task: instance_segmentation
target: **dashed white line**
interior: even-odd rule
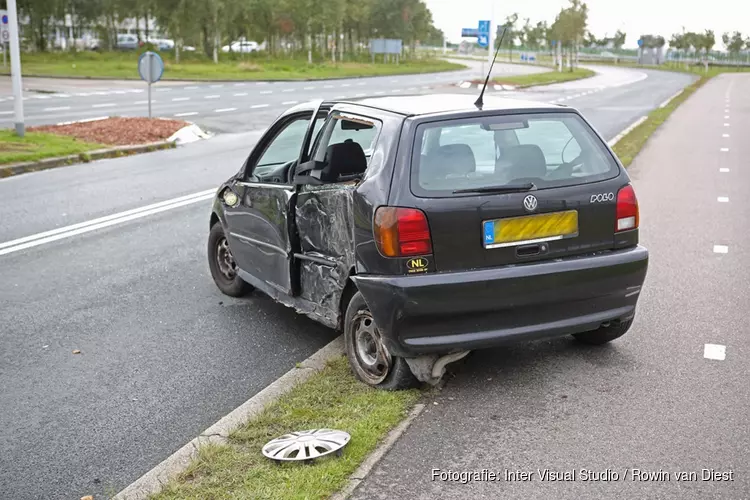
[[[390,91],[394,93],[401,92],[401,89],[394,89]]]
[[[330,89],[334,87],[333,85],[324,85],[323,88],[326,89]]]
[[[413,91],[418,89],[415,87],[410,87],[406,89],[408,90],[406,91]]]
[[[719,171],[721,173],[729,173],[730,171],[730,169],[728,168],[720,168]]]
[[[58,94],[55,95],[58,97],[63,98],[67,98],[71,97],[71,95],[62,93]]]
[[[354,96],[356,97],[361,97],[366,96],[366,93],[359,93]]]
[[[731,125],[728,123],[724,123],[724,127],[728,127]]]
[[[338,95],[340,96],[336,96],[334,99],[338,100],[345,99],[346,96],[342,95]]]
[[[341,84],[341,87],[349,87],[352,85],[350,84]]]
[[[170,91],[173,89],[169,88],[159,88],[155,90],[158,92],[165,92]]]
[[[270,91],[271,90],[267,91],[261,91],[260,94],[270,94],[274,91]]]
[[[5,115],[12,114],[15,112],[13,111],[0,111],[0,115]]]
[[[385,93],[384,91],[377,91],[376,90],[375,95],[381,95]]]
[[[290,88],[286,89],[283,89],[282,92],[292,92],[296,89]]]
[[[268,83],[269,82],[265,82],[259,81],[261,82],[256,82],[256,85],[267,85]]]
[[[256,104],[258,105],[254,105],[250,106],[251,109],[255,109],[268,107],[270,105],[268,104]]]
[[[238,93],[237,93],[232,94],[236,97],[246,96],[249,94],[246,92],[240,92]]]
[[[210,85],[210,88],[221,88],[225,85],[221,84],[213,84],[215,85]]]
[[[725,115],[724,118],[724,119],[728,119],[731,117],[729,115]]]
[[[177,113],[173,116],[178,117],[193,116],[198,114],[198,112],[193,112],[190,112]]]
[[[394,79],[390,80],[390,83],[397,83],[398,81],[397,79]]]
[[[729,198],[728,197],[720,196],[718,198],[717,196],[717,201],[721,203],[727,203],[729,202]]]
[[[728,246],[724,245],[714,245],[713,247],[713,251],[714,253],[723,254],[727,254],[728,252]]]
[[[136,101],[133,103],[137,105],[148,104],[149,101],[147,100],[139,100],[141,101]],[[156,102],[158,102],[154,99],[151,100],[152,103]]]
[[[99,104],[95,104],[91,106],[94,108],[112,107],[116,105],[115,103],[114,103],[103,103]]]
[[[720,148],[720,151],[723,152],[728,152],[729,150],[729,148],[723,147],[725,148]]]
[[[431,88],[430,86],[422,86],[421,88],[425,90],[427,90]]]
[[[34,97],[37,99],[50,99],[50,96],[46,95],[35,95]]]
[[[186,101],[191,99],[188,97],[177,97],[172,99],[173,102]]]
[[[303,90],[312,90],[316,88],[313,86],[306,86],[308,87],[304,87]]]
[[[215,99],[220,97],[220,95],[208,95],[203,97],[206,99]]]
[[[298,101],[286,101],[281,103],[283,104],[281,105],[293,105],[298,103]]]
[[[198,89],[198,86],[187,86],[183,88],[186,90],[193,90]]]
[[[215,109],[214,112],[219,113],[228,112],[237,110],[237,108],[236,107],[232,107],[230,108],[225,108]]]
[[[681,90],[677,92],[673,95],[664,101],[659,105],[659,108],[663,108],[667,106],[673,99],[680,95],[683,91],[682,88]]]
[[[355,84],[358,86],[364,86],[365,84],[364,82],[360,82],[360,83]]]
[[[234,86],[237,87],[241,87],[247,85],[244,83],[235,83]]]
[[[704,358],[714,360],[718,360],[723,361],[726,357],[726,346],[717,344],[704,344]]]
[[[730,134],[725,133],[721,135],[723,136],[721,137],[725,138],[729,138],[730,136]]]
[[[52,107],[44,108],[43,111],[58,111],[69,110],[72,108],[69,106],[63,106],[59,107]]]
[[[127,92],[124,90],[115,90],[111,92],[119,95],[125,94]]]

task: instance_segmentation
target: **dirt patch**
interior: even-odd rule
[[[181,128],[190,124],[183,121],[158,119],[114,117],[102,120],[64,125],[56,125],[33,127],[29,128],[30,131],[44,132],[62,135],[71,136],[84,141],[110,145],[134,145],[162,141],[167,139]]]

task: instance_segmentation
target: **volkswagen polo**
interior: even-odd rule
[[[343,331],[347,355],[355,376],[368,385],[389,389],[409,387],[418,381],[436,383],[447,365],[472,350],[516,342],[570,335],[587,344],[605,344],[625,334],[632,324],[648,264],[648,251],[639,244],[639,213],[636,195],[623,166],[603,139],[577,110],[565,106],[487,97],[479,106],[467,95],[450,94],[370,98],[354,101],[328,101],[300,104],[284,112],[265,133],[237,173],[218,188],[210,220],[208,259],[213,280],[223,293],[237,298],[255,289],[325,325]]]

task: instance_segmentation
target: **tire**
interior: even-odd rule
[[[208,240],[207,252],[210,271],[213,279],[220,291],[226,295],[233,297],[241,297],[252,291],[253,287],[241,279],[237,273],[237,268],[228,245],[221,223],[218,222],[211,227]]]
[[[573,335],[575,339],[583,343],[591,345],[602,345],[610,342],[624,335],[631,327],[633,320],[631,320],[614,322],[608,326],[599,328],[596,330],[575,334]]]
[[[347,357],[351,368],[357,379],[372,387],[385,390],[400,390],[415,387],[418,383],[405,360],[401,357],[391,356],[387,349],[380,339],[380,335],[367,305],[360,292],[356,292],[350,300],[346,310],[344,324],[344,337]]]

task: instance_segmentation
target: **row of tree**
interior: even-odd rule
[[[417,44],[442,45],[443,33],[434,27],[431,13],[422,0],[17,0],[22,16],[28,16],[29,23],[24,27],[37,50],[48,50],[51,32],[67,17],[72,20],[74,37],[95,27],[104,46],[114,49],[119,23],[125,19],[134,19],[142,25],[158,25],[163,33],[174,40],[178,46],[182,44],[201,47],[206,55],[215,57],[218,46],[241,37],[265,42],[270,53],[312,50],[333,58],[358,51],[373,37],[395,38],[403,40],[405,46],[414,48]],[[142,35],[149,37],[148,29]]]

